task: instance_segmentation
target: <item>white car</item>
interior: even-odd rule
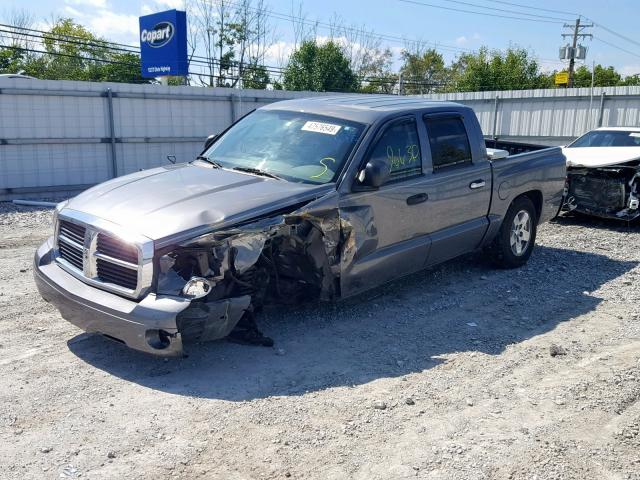
[[[640,217],[639,185],[640,175],[640,127],[602,127],[585,134],[563,149],[567,162],[568,193],[566,203],[566,209],[601,217],[621,219],[629,221]]]
[[[0,78],[17,79],[35,79],[35,77],[30,76],[19,73],[15,74],[0,74]]]

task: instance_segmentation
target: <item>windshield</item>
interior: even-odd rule
[[[259,110],[244,118],[228,131],[205,152],[204,156],[224,168],[257,169],[294,182],[321,184],[334,181],[364,130],[364,125],[333,118],[297,112],[269,110]]]
[[[619,131],[611,130],[598,130],[589,132],[578,139],[568,146],[569,148],[592,147],[640,147],[640,132]]]

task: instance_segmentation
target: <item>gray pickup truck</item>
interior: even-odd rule
[[[462,105],[411,98],[376,96],[340,96],[278,102],[258,109],[208,141],[202,154],[190,163],[169,165],[117,178],[90,189],[55,208],[55,233],[35,252],[35,280],[43,298],[56,306],[64,318],[85,331],[102,333],[135,349],[160,355],[176,355],[183,351],[183,341],[202,341],[228,337],[244,343],[273,344],[256,329],[254,315],[265,305],[344,298],[477,249],[486,249],[501,267],[523,266],[533,251],[537,225],[553,217],[560,208],[565,180],[565,159],[558,147],[509,156],[507,151],[487,149],[474,111]]]

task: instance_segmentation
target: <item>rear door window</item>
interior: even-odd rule
[[[449,117],[426,117],[425,119],[433,163],[433,170],[437,171],[443,168],[462,164],[471,163],[472,157],[470,145],[467,133],[462,118],[458,116],[453,116]]]

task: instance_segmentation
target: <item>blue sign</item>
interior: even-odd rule
[[[173,76],[184,76],[188,74],[187,39],[186,12],[175,9],[139,17],[140,33],[141,63],[142,77]]]

